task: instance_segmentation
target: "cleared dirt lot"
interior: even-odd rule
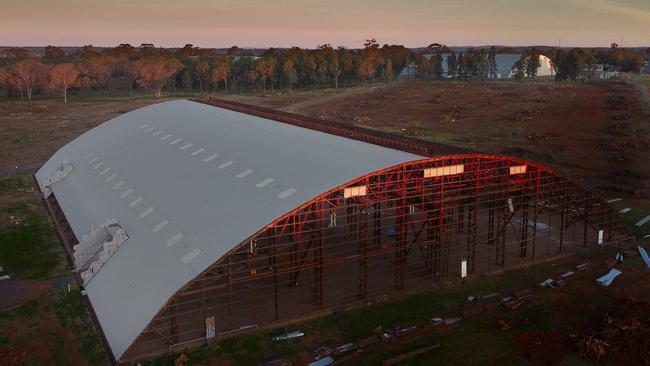
[[[84,132],[118,115],[153,102],[150,98],[115,102],[63,103],[51,100],[28,103],[12,102],[0,103],[0,165],[0,169],[17,165],[46,160],[59,148]]]
[[[397,83],[360,93],[352,93],[336,98],[327,98],[322,102],[315,100],[296,111],[316,118],[341,121],[376,129],[469,148],[485,152],[515,155],[544,163],[574,178],[584,180],[587,185],[605,192],[623,192],[635,195],[649,195],[650,164],[646,164],[646,155],[650,149],[648,137],[648,115],[642,110],[635,85],[619,82],[584,84],[543,82],[535,83],[505,82],[478,83],[441,81]]]

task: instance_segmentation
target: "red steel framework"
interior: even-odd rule
[[[215,338],[328,313],[332,310],[353,306],[375,299],[404,296],[407,292],[432,288],[444,281],[490,273],[602,245],[616,245],[631,238],[619,215],[598,197],[575,182],[537,164],[509,157],[477,154],[464,154],[434,157],[405,163],[368,174],[324,193],[277,219],[232,249],[170,298],[119,361],[124,362],[160,354],[181,347],[209,342],[207,324],[214,324]]]

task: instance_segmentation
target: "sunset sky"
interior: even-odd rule
[[[27,0],[0,0],[0,46],[42,46],[46,45],[75,46],[90,44],[97,46],[112,46],[122,43],[140,44],[144,42],[167,47],[181,46],[188,42],[203,47],[227,47],[235,44],[244,47],[285,47],[289,46],[314,47],[318,44],[329,43],[335,46],[360,47],[365,39],[373,37],[380,43],[402,44],[408,47],[424,46],[436,42],[454,46],[499,44],[504,45],[557,45],[560,36],[563,46],[606,46],[623,38],[624,46],[650,46],[650,0],[447,0],[433,1],[411,0],[327,0],[271,0],[263,1],[241,0]]]

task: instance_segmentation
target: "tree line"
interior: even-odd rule
[[[543,51],[535,47],[524,49],[519,60],[514,63],[511,70],[514,79],[535,78],[541,65],[540,56],[545,56],[549,58],[557,81],[570,80],[589,80],[595,78],[596,65],[600,64],[608,71],[632,72],[641,73],[646,58],[650,57],[650,48],[643,51],[622,48],[613,42],[609,49],[597,49],[575,48],[570,50],[556,49],[550,49]],[[430,79],[439,79],[444,78],[479,80],[492,79],[497,78],[497,67],[496,54],[501,53],[515,53],[515,50],[500,50],[495,47],[477,49],[469,48],[464,52],[456,52],[442,46],[429,51],[415,55],[414,74],[415,78]],[[443,64],[447,66],[447,73],[443,73]]]
[[[320,45],[315,49],[278,49],[270,48],[257,54],[234,47],[223,52],[195,47],[190,44],[177,50],[158,48],[149,43],[136,47],[126,44],[100,50],[91,46],[85,46],[68,55],[60,47],[48,46],[41,57],[34,57],[22,48],[3,49],[0,59],[0,85],[7,96],[30,100],[35,94],[60,95],[66,102],[69,89],[124,91],[133,93],[135,89],[147,90],[159,98],[164,88],[175,94],[177,90],[206,92],[223,91],[268,90],[319,87],[338,87],[342,84],[363,83],[394,80],[405,67],[414,67],[416,78],[492,79],[497,75],[496,54],[505,51],[494,48],[470,49],[457,53],[440,44],[433,44],[417,53],[400,45],[379,45],[374,38],[366,41],[361,49],[334,48],[329,44]],[[513,68],[514,78],[535,77],[539,64],[539,55],[543,54],[550,58],[558,80],[577,80],[589,77],[595,64],[603,63],[624,71],[639,72],[647,54],[613,44],[609,49],[553,49],[542,52],[535,48],[525,49],[520,59]],[[447,65],[448,74],[443,76],[443,62]]]
[[[155,47],[148,43],[137,47],[126,44],[100,51],[91,46],[85,46],[69,56],[59,47],[47,46],[42,57],[31,57],[26,50],[18,48],[3,50],[0,60],[0,83],[6,91],[6,95],[29,100],[36,94],[54,95],[59,93],[67,102],[67,92],[72,88],[84,90],[119,90],[131,92],[138,88],[152,92],[158,98],[165,87],[173,93],[179,89],[187,91],[197,90],[201,92],[214,91],[270,90],[312,87],[337,87],[342,83],[368,82],[375,80],[389,81],[395,79],[403,67],[413,59],[413,52],[403,46],[391,45],[380,46],[375,39],[367,40],[362,49],[354,50],[341,47],[335,48],[328,44],[321,45],[314,49],[301,49],[296,47],[282,50],[270,48],[259,55],[232,46],[225,54],[212,49],[202,49],[189,44],[175,51]]]

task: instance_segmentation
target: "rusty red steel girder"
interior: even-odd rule
[[[197,99],[193,101],[226,109],[272,120],[314,130],[390,148],[424,156],[432,156],[471,153],[475,151],[438,143],[430,142],[418,139],[370,129],[340,122],[326,121],[314,118],[247,104],[219,99],[208,98],[210,99]]]

